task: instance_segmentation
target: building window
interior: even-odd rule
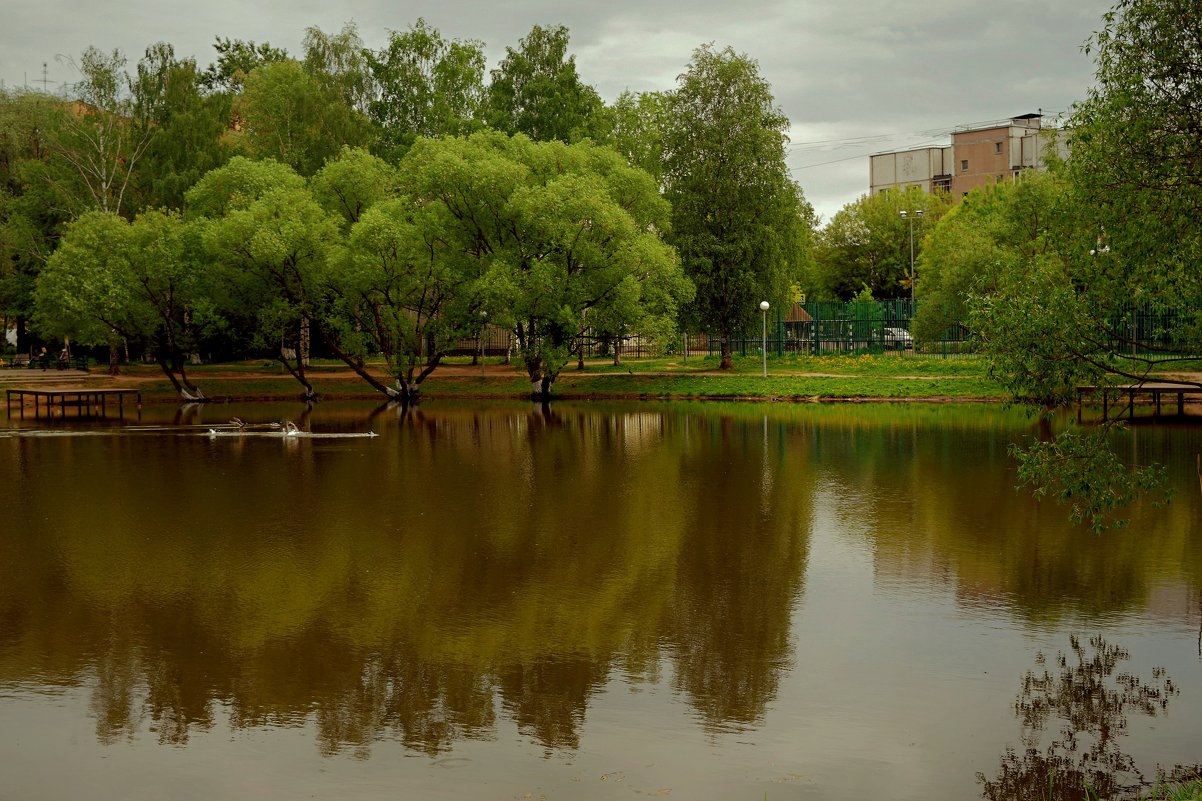
[[[1001,154],[1003,149],[1003,143],[999,141],[995,143],[995,154]]]
[[[965,159],[961,161],[961,170],[963,171],[967,171],[968,169],[968,161],[969,160]]]

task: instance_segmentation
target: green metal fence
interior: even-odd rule
[[[769,354],[782,355],[787,353],[821,355],[895,352],[900,354],[917,353],[948,358],[976,353],[976,346],[966,326],[956,326],[946,331],[938,341],[915,342],[910,331],[915,304],[908,299],[883,301],[813,302],[796,305],[787,316],[778,312],[775,318],[768,321],[766,343]],[[741,355],[759,354],[765,345],[762,329],[737,338],[732,343],[732,351]],[[691,350],[713,355],[720,352],[721,342],[715,337],[693,344]]]
[[[1116,354],[1133,356],[1149,360],[1168,359],[1200,355],[1198,344],[1202,336],[1202,310],[1184,306],[1171,306],[1156,304],[1137,306],[1128,304],[1104,314],[1108,347]]]
[[[916,305],[908,299],[866,302],[862,301],[808,303],[796,305],[787,318],[778,312],[775,318],[768,320],[766,345],[769,354],[801,353],[817,355],[894,352],[942,358],[973,356],[979,352],[979,345],[966,324],[960,323],[945,330],[938,339],[915,341],[909,333]],[[1107,322],[1108,347],[1115,353],[1151,359],[1202,356],[1202,310],[1184,306],[1149,305],[1142,306],[1127,305],[1103,315]],[[732,352],[742,355],[759,355],[764,346],[762,331],[755,329],[732,341]],[[720,353],[721,343],[717,338],[694,338],[690,343],[691,352]]]
[[[966,324],[953,325],[934,340],[915,341],[909,332],[916,305],[908,299],[882,301],[810,302],[768,312],[766,345],[769,355],[782,356],[788,354],[826,355],[892,352],[942,358],[972,357],[979,352],[978,344]],[[1129,354],[1151,359],[1197,355],[1202,337],[1202,309],[1149,305],[1123,307],[1098,316],[1106,318],[1109,347],[1117,354]],[[513,353],[513,333],[493,326],[487,326],[481,339],[464,339],[452,354],[496,356]],[[659,356],[661,346],[636,335],[617,341],[588,341],[586,357],[610,356],[616,347],[621,357]],[[719,339],[693,333],[677,341],[671,349],[678,353],[718,355],[722,347]],[[732,353],[758,356],[765,344],[760,324],[732,341]]]

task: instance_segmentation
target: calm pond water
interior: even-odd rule
[[[186,411],[150,407],[122,422],[0,420],[0,799],[577,799],[995,799],[1079,764],[1092,748],[1102,764],[1143,770],[1202,761],[1202,498],[1195,460],[1202,451],[1202,427],[1140,425],[1118,440],[1131,459],[1166,463],[1177,496],[1167,508],[1139,507],[1129,528],[1098,537],[1067,524],[1065,509],[1017,491],[1007,446],[1037,434],[1025,414],[995,406],[668,404],[457,405],[432,401],[411,415],[352,404],[213,406]],[[317,433],[377,431],[378,438],[208,436],[207,428],[235,416],[254,423],[288,418]],[[1109,706],[1090,703],[1109,689]]]

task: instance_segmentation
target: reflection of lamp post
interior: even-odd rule
[[[480,315],[481,323],[478,335],[478,349],[481,377],[485,376],[484,375],[483,338],[484,328],[487,317],[487,310],[480,310]]]
[[[763,377],[767,378],[766,357],[766,314],[770,304],[766,301],[762,301],[759,305],[762,312],[763,323],[762,330],[762,348],[763,370]]]
[[[916,209],[911,216],[906,210],[899,211],[900,217],[909,221],[910,268],[910,292],[912,308],[910,308],[913,313],[913,305],[915,297],[914,245],[913,232],[913,225],[915,217],[921,218],[923,214],[923,209]]]

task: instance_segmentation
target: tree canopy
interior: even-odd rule
[[[418,136],[432,137],[466,135],[480,127],[481,106],[485,96],[484,80],[485,60],[483,44],[477,41],[448,40],[420,18],[405,32],[390,31],[387,44],[377,52],[367,51],[366,57],[374,84],[374,93],[368,107],[368,113],[380,132],[382,151],[399,158]]]
[[[302,64],[291,59],[261,64],[245,78],[245,87],[236,102],[236,109],[244,124],[244,145],[249,155],[258,158],[272,158],[289,165],[303,176],[313,175],[344,146],[356,147],[368,144],[372,137],[371,127],[366,117],[350,105],[340,91],[306,70]]]
[[[598,139],[604,132],[603,103],[594,88],[582,82],[576,70],[575,57],[568,55],[569,30],[561,25],[544,27],[536,25],[520,41],[518,49],[506,48],[506,54],[498,67],[492,71],[485,109],[485,119],[491,128],[510,134],[521,133],[536,141],[574,142],[586,138]]]
[[[688,298],[691,289],[671,248],[660,237],[669,224],[667,204],[660,197],[650,176],[630,166],[611,149],[585,143],[533,142],[526,137],[487,132],[466,139],[420,140],[401,165],[401,189],[414,205],[436,204],[413,216],[430,270],[456,264],[459,284],[472,290],[460,298],[459,317],[471,329],[473,315],[484,309],[491,323],[512,327],[534,394],[545,397],[570,354],[581,347],[584,315],[594,314],[635,325],[674,315],[679,302]]]
[[[904,297],[911,295],[911,228],[915,260],[920,257],[924,246],[924,236],[953,205],[946,193],[929,193],[916,188],[903,191],[890,191],[862,197],[840,210],[816,236],[812,273],[802,285],[817,300],[849,299],[866,288],[877,298]]]
[[[190,243],[186,224],[178,214],[148,210],[130,222],[112,212],[90,211],[72,223],[39,277],[35,296],[38,324],[44,330],[71,337],[83,344],[103,344],[114,347],[123,340],[146,347],[184,400],[203,399],[203,394],[188,378],[184,364],[206,328],[219,324],[211,303],[211,273]]]

